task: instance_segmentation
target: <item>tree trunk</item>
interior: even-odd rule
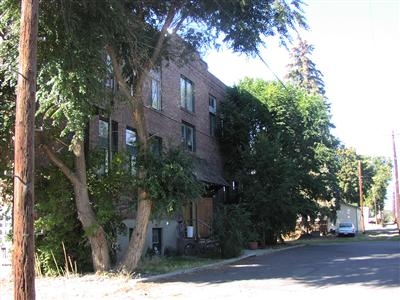
[[[91,252],[93,267],[96,272],[106,271],[110,269],[110,264],[109,251],[107,242],[104,230],[97,222],[93,211],[90,205],[87,189],[83,186],[79,184],[80,185],[74,185],[75,199],[77,209],[78,213],[78,218],[81,223],[87,237],[88,237],[91,248]]]
[[[130,102],[133,109],[132,118],[138,137],[140,150],[144,157],[144,160],[148,149],[148,142],[149,134],[144,113],[144,97],[142,90],[146,77],[151,68],[155,66],[157,61],[160,57],[165,40],[166,33],[172,22],[178,10],[172,4],[162,28],[158,39],[153,50],[152,55],[139,73],[136,79],[134,89],[134,95],[132,96],[122,73],[122,69],[118,61],[117,53],[111,45],[106,45],[106,50],[110,57],[112,62],[114,73],[118,82],[121,91]],[[125,272],[132,273],[137,266],[141,258],[146,240],[147,229],[151,214],[152,201],[147,190],[140,188],[138,191],[138,202],[135,227],[125,255],[122,261],[120,269]],[[146,178],[146,172],[143,168],[138,171],[139,180]]]
[[[93,267],[96,272],[106,271],[110,269],[110,261],[108,244],[104,230],[101,225],[97,222],[95,214],[90,204],[87,186],[86,165],[84,154],[84,146],[82,140],[74,146],[75,167],[76,173],[72,172],[46,145],[41,145],[41,149],[46,153],[52,163],[59,168],[70,181],[73,186],[75,197],[75,201],[78,214],[78,218],[89,240],[91,251]]]
[[[84,154],[84,146],[82,140],[75,147],[74,151],[75,157],[75,167],[78,181],[73,184],[75,194],[75,198],[78,215],[78,217],[89,240],[91,247],[92,260],[94,269],[97,272],[105,271],[110,269],[110,261],[108,244],[104,230],[101,225],[97,223],[95,214],[90,204],[87,186],[86,165]]]
[[[127,251],[125,255],[121,264],[121,271],[128,273],[132,273],[137,266],[140,260],[144,247],[146,241],[146,237],[148,224],[150,218],[151,210],[151,201],[148,196],[148,194],[144,189],[140,189],[138,193],[138,204],[136,220],[135,227],[131,237]]]
[[[14,300],[24,299],[35,300],[35,279],[34,256],[35,245],[34,240],[34,130],[35,109],[37,56],[38,4],[38,0],[32,0],[30,1],[22,1],[21,6],[21,21],[19,51],[19,63],[17,93],[16,108],[15,134],[14,173],[14,208],[13,231],[13,264],[14,286]]]

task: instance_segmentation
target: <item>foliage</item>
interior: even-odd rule
[[[382,157],[365,157],[363,161],[368,161],[372,169],[372,175],[370,188],[366,191],[365,200],[365,205],[369,207],[374,213],[376,215],[383,210],[385,205],[384,201],[386,197],[387,193],[388,186],[392,176],[392,165],[391,161],[386,158]]]
[[[38,115],[37,122],[52,139],[60,139],[72,149],[83,140],[86,123],[95,112],[95,106],[108,111],[112,110],[114,98],[108,99],[103,87],[107,72],[104,49],[111,45],[116,51],[119,66],[123,71],[123,79],[119,83],[122,91],[124,83],[136,92],[141,90],[143,81],[148,71],[158,63],[162,57],[167,59],[175,55],[176,45],[168,49],[166,41],[177,32],[189,44],[197,50],[201,46],[215,43],[216,36],[223,36],[223,40],[235,51],[253,54],[257,53],[258,47],[263,44],[262,36],[280,35],[283,43],[290,35],[290,30],[298,26],[306,27],[300,0],[295,0],[289,5],[284,0],[243,2],[239,0],[212,2],[203,0],[191,2],[183,1],[127,1],[123,2],[115,0],[96,1],[90,0],[68,0],[66,1],[44,1],[41,5],[39,18],[38,61]],[[16,78],[15,68],[17,57],[17,38],[19,22],[19,1],[0,0],[0,32],[3,43],[1,58],[2,65],[11,66],[4,74],[8,78]],[[169,163],[161,178],[164,182],[151,183],[155,177],[150,173],[140,185],[150,189],[150,194],[156,199],[170,199],[161,203],[162,207],[165,203],[168,212],[175,210],[184,193],[188,192],[192,184],[183,180],[185,174],[173,163]],[[145,122],[143,114],[135,114],[133,122],[137,127],[139,140],[145,145],[149,133],[139,127]],[[173,179],[169,174],[177,171],[183,185],[180,189],[170,191],[165,181]],[[131,107],[141,107],[143,100],[135,97]],[[61,134],[51,136],[55,127],[61,129]],[[167,28],[174,34],[167,34]]]
[[[118,153],[114,155],[107,172],[101,173],[102,165],[104,162],[103,151],[94,150],[89,153],[88,189],[91,200],[92,206],[96,214],[97,221],[105,230],[110,248],[112,258],[116,259],[117,241],[117,234],[121,233],[124,228],[122,225],[122,220],[123,216],[122,211],[128,211],[132,212],[136,206],[136,199],[135,194],[137,185],[136,178],[132,175],[127,167],[128,165],[127,157],[124,156],[124,153]]]
[[[342,202],[358,206],[360,205],[359,174],[359,164],[361,163],[362,180],[362,184],[363,192],[364,196],[368,194],[371,187],[372,179],[374,172],[369,158],[363,156],[356,153],[355,149],[348,149],[342,146],[338,151],[338,158],[340,166],[337,175],[341,192],[341,196],[340,199]]]
[[[195,177],[193,173],[193,162],[188,153],[179,148],[170,146],[166,151],[159,154],[152,153],[148,153],[145,159],[139,157],[139,161],[143,160],[143,165],[147,171],[146,177],[138,182],[138,185],[145,188],[150,192],[151,198],[154,202],[152,209],[153,218],[159,218],[165,216],[173,216],[181,213],[182,207],[189,202],[199,200],[204,190],[204,186]]]
[[[82,228],[77,219],[74,199],[71,185],[61,173],[54,167],[37,168],[35,187],[35,211],[37,216],[35,221],[36,241],[36,252],[44,275],[57,275],[57,265],[65,265],[62,243],[64,243],[69,256],[76,262],[80,272],[91,270],[90,253]]]
[[[384,206],[384,202],[391,177],[392,163],[389,159],[382,157],[373,157],[357,154],[355,150],[342,147],[337,152],[338,161],[340,166],[340,168],[337,173],[341,194],[340,200],[345,203],[360,206],[360,191],[359,164],[361,164],[362,186],[364,198],[364,205],[367,206],[377,214],[378,212],[383,210]]]
[[[314,49],[314,47],[299,37],[298,42],[298,46],[292,48],[291,56],[292,62],[288,65],[289,71],[286,77],[290,82],[299,87],[303,88],[310,93],[317,94],[324,96],[325,94],[325,89],[323,79],[323,74],[317,69],[315,64],[310,57]]]
[[[3,174],[7,170],[12,169],[13,147],[12,138],[14,134],[15,104],[16,95],[15,94],[16,78],[15,74],[17,69],[16,59],[17,53],[13,47],[18,44],[18,36],[16,33],[17,28],[15,28],[8,26],[7,19],[9,15],[13,15],[9,10],[3,9],[3,3],[0,2],[0,11],[4,11],[0,15],[0,100],[0,154],[0,174]]]
[[[338,151],[338,155],[339,163],[341,167],[337,174],[341,191],[341,195],[340,199],[344,202],[350,204],[359,204],[359,192],[358,185],[359,187],[358,174],[358,161],[360,160],[360,156],[356,153],[355,149],[348,149],[342,146]]]
[[[224,153],[227,157],[226,166],[230,176],[239,182],[240,198],[246,210],[250,212],[252,224],[260,236],[269,243],[275,243],[280,235],[294,229],[297,216],[300,215],[315,218],[320,210],[318,200],[333,202],[338,190],[334,174],[336,166],[334,152],[337,142],[330,132],[331,126],[328,107],[321,97],[308,94],[297,88],[290,86],[284,87],[277,83],[259,80],[245,79],[238,86],[232,90],[223,106],[224,126],[221,141]]]
[[[240,256],[245,241],[245,237],[248,232],[251,225],[248,212],[239,205],[235,204],[225,204],[219,206],[216,215],[213,226],[215,235],[220,244],[222,258],[230,258]]]
[[[150,152],[145,155],[139,155],[135,161],[135,170],[139,169],[142,166],[147,170],[146,177],[142,179],[138,176],[137,171],[133,171],[127,167],[129,164],[128,159],[123,152],[114,155],[110,167],[106,173],[102,174],[99,171],[103,162],[102,152],[98,152],[94,151],[90,153],[89,189],[98,220],[110,233],[119,230],[119,224],[121,220],[121,216],[119,213],[122,207],[128,209],[131,213],[136,210],[137,202],[137,189],[140,187],[145,188],[149,191],[154,202],[152,209],[152,215],[154,219],[169,216],[174,216],[180,213],[183,206],[189,202],[198,200],[203,192],[204,188],[203,184],[196,179],[192,173],[193,167],[191,158],[188,153],[179,148],[170,146],[166,151],[159,153]]]

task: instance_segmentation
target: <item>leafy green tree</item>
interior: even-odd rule
[[[162,58],[182,60],[188,45],[195,49],[215,43],[217,37],[223,35],[223,42],[227,44],[235,51],[251,54],[255,54],[263,43],[262,36],[279,35],[283,42],[289,38],[290,30],[298,25],[305,26],[305,22],[301,7],[301,1],[295,0],[289,5],[284,0],[243,2],[238,0],[213,2],[207,1],[198,1],[187,3],[187,1],[127,1],[122,3],[116,0],[94,1],[69,0],[44,2],[41,6],[39,51],[38,98],[40,103],[39,112],[47,129],[57,125],[62,128],[61,136],[74,154],[74,169],[69,168],[55,153],[49,145],[55,145],[44,140],[42,149],[50,161],[58,167],[71,182],[73,186],[79,218],[86,232],[94,233],[88,236],[91,246],[95,270],[103,270],[109,267],[107,244],[104,230],[97,220],[89,200],[83,144],[83,134],[86,122],[93,113],[92,108],[99,104],[95,99],[104,99],[102,84],[106,74],[104,48],[110,58],[114,74],[118,81],[120,95],[132,106],[132,117],[139,139],[139,149],[144,162],[148,151],[148,132],[143,111],[142,87],[148,72],[160,62]],[[140,186],[137,191],[137,223],[127,252],[121,267],[130,273],[136,267],[143,250],[146,230],[154,200],[146,186]],[[2,13],[1,32],[7,27],[17,28],[18,2],[7,0],[1,0],[0,5]],[[139,166],[137,175],[140,181],[145,181],[148,175],[145,167]],[[10,46],[5,50],[12,51],[16,48],[12,38],[8,38],[6,44]],[[175,34],[188,44],[178,43]],[[11,59],[7,64],[12,65],[12,55],[2,56]]]
[[[12,169],[13,147],[12,137],[14,136],[15,105],[16,93],[15,95],[16,77],[14,76],[10,76],[9,70],[17,70],[16,60],[17,56],[17,51],[10,49],[10,45],[4,42],[4,40],[14,38],[13,42],[18,43],[17,37],[12,30],[12,28],[7,27],[3,28],[3,19],[0,17],[0,27],[4,29],[0,31],[0,109],[0,169],[2,176],[6,170]],[[9,55],[13,55],[13,60],[14,64],[11,65],[7,64],[2,54],[8,52]]]
[[[222,35],[224,43],[228,44],[234,51],[250,54],[256,54],[263,43],[262,37],[278,34],[283,41],[290,37],[290,30],[298,25],[305,26],[304,18],[302,14],[300,1],[293,1],[290,6],[284,1],[253,1],[249,2],[237,1],[221,1],[217,3],[206,1],[196,1],[189,4],[185,1],[163,2],[154,2],[150,1],[143,3],[133,2],[126,6],[126,10],[122,15],[130,26],[124,27],[118,35],[111,37],[106,47],[107,53],[111,59],[113,70],[122,93],[134,109],[132,115],[140,143],[139,148],[142,153],[146,153],[149,146],[147,142],[148,132],[143,111],[143,104],[145,100],[141,91],[145,79],[149,71],[160,63],[162,58],[180,61],[188,58],[185,54],[189,46],[195,49],[215,43],[217,37]],[[145,238],[145,233],[150,215],[153,200],[147,189],[138,189],[138,210],[135,230],[128,249],[122,264],[124,269],[130,272],[136,267],[143,249]],[[142,168],[137,172],[140,179],[146,178],[146,170]],[[127,82],[126,78],[130,78],[135,73],[134,80]],[[130,84],[133,84],[133,95],[130,94]],[[136,39],[131,38],[136,34]],[[179,36],[178,40],[175,34]]]
[[[286,77],[290,82],[298,86],[303,88],[309,92],[318,94],[324,97],[325,93],[325,87],[322,72],[317,69],[316,64],[312,61],[311,57],[314,47],[299,37],[297,46],[292,48],[291,55],[292,62],[288,66],[289,71]]]
[[[253,225],[268,243],[275,243],[280,234],[294,229],[297,215],[316,217],[320,209],[317,199],[332,202],[338,191],[335,175],[334,153],[337,141],[330,133],[331,126],[328,107],[320,96],[312,95],[292,86],[284,87],[278,83],[246,78],[240,83],[239,87],[233,90],[223,106],[224,126],[221,139],[223,152],[227,155],[227,169],[232,178],[239,181],[240,199],[251,213]]]
[[[87,236],[91,244],[93,265],[96,271],[108,269],[110,264],[106,237],[103,228],[96,220],[93,210],[90,205],[89,196],[87,190],[86,169],[83,142],[83,132],[86,123],[91,114],[94,104],[93,99],[99,99],[99,91],[103,90],[103,84],[104,72],[102,67],[103,63],[98,54],[101,50],[99,45],[95,43],[99,36],[86,30],[91,26],[67,22],[77,17],[67,13],[73,2],[64,3],[65,7],[57,2],[45,2],[41,7],[39,22],[38,65],[38,90],[37,97],[39,104],[37,127],[42,127],[44,131],[38,143],[42,143],[42,153],[46,154],[49,161],[56,165],[72,183],[78,212],[78,217],[82,223],[85,232],[93,234]],[[3,40],[0,48],[3,71],[10,83],[15,83],[16,45],[19,14],[18,2],[4,0],[0,2],[0,10],[2,14],[0,25]],[[64,144],[69,145],[70,149],[74,155],[75,162],[73,166],[65,163],[55,150]],[[75,9],[79,13],[89,12],[82,1],[80,9]],[[79,25],[80,35],[72,30]],[[94,17],[85,19],[94,22]]]
[[[359,190],[358,167],[358,161],[362,158],[356,153],[355,149],[349,149],[342,146],[338,151],[338,157],[339,163],[341,167],[337,174],[339,182],[341,193],[340,201],[350,204],[357,205],[359,202]]]
[[[335,153],[336,148],[339,142],[331,133],[330,131],[333,126],[330,119],[329,106],[321,96],[317,95],[310,95],[294,86],[288,86],[284,87],[277,83],[267,83],[261,80],[244,79],[240,84],[241,88],[245,89],[260,100],[268,109],[273,117],[274,127],[270,131],[278,137],[284,138],[284,146],[282,150],[286,152],[287,157],[291,157],[296,165],[299,172],[305,175],[301,182],[310,199],[328,199],[335,198],[338,191],[336,180],[334,175],[337,167]]]
[[[362,185],[364,197],[370,193],[373,177],[375,173],[374,167],[371,162],[371,158],[357,154],[355,149],[349,149],[342,146],[337,153],[338,160],[340,167],[337,173],[338,181],[339,179],[340,195],[340,201],[351,205],[360,206],[360,191],[359,168],[360,162],[361,164]]]
[[[389,184],[392,176],[392,165],[391,161],[386,158],[382,157],[366,157],[371,163],[373,172],[372,181],[371,185],[365,196],[365,204],[373,211],[376,217],[379,213],[379,212],[383,212]]]

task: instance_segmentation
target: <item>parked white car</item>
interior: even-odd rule
[[[355,227],[353,223],[349,222],[341,222],[343,223],[339,223],[339,225],[336,230],[338,236],[355,236]]]

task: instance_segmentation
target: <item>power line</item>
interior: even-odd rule
[[[269,70],[274,76],[282,86],[286,89],[287,89],[284,83],[283,82],[278,76],[267,63],[262,57],[259,52],[260,51],[257,51],[257,55],[261,61]]]

